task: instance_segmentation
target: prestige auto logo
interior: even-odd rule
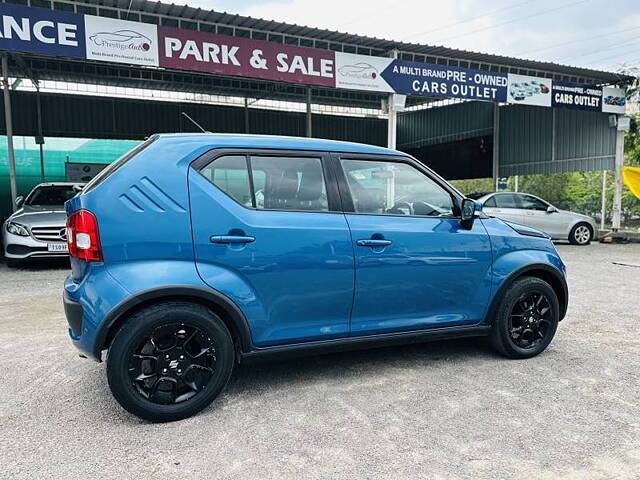
[[[378,70],[373,66],[368,63],[364,62],[359,62],[359,63],[348,65],[344,65],[338,69],[338,73],[342,76],[346,77],[369,80],[377,78],[379,74]]]
[[[113,32],[99,32],[91,35],[89,38],[96,46],[124,50],[135,50],[147,52],[151,49],[151,39],[148,37],[140,33],[133,30],[118,30]]]

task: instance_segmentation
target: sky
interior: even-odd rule
[[[174,3],[321,28],[394,40],[437,45],[472,51],[554,62],[568,65],[616,71],[623,66],[640,66],[640,0],[395,0],[170,0]]]

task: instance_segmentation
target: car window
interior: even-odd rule
[[[489,207],[492,208],[496,207],[496,201],[494,196],[493,196],[489,198],[483,203],[484,208],[485,207]]]
[[[495,206],[498,208],[520,208],[516,199],[516,196],[512,194],[500,194],[494,196],[495,202]]]
[[[520,195],[519,197],[521,205],[521,208],[531,210],[547,211],[548,205],[540,200],[534,197],[527,195]]]
[[[353,200],[355,211],[359,213],[405,215],[422,216],[451,216],[453,212],[453,202],[449,193],[431,179],[415,168],[405,163],[394,162],[359,160],[342,160],[341,162]]]
[[[252,206],[252,201],[246,157],[242,155],[220,156],[202,170],[201,173],[215,185],[228,195],[243,205],[248,206]]]
[[[320,158],[302,157],[252,156],[250,160],[256,200],[256,209],[298,210],[328,211],[328,203],[325,180]]]
[[[31,206],[62,206],[68,200],[75,196],[78,192],[71,186],[41,186],[33,190],[26,199],[25,204]]]

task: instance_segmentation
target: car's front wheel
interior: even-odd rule
[[[591,227],[586,223],[577,223],[571,230],[569,236],[569,240],[571,244],[578,245],[588,245],[591,241],[593,237],[593,232]]]
[[[172,301],[154,305],[135,313],[117,333],[109,349],[107,361],[107,373],[109,385],[116,400],[128,411],[144,419],[156,422],[180,420],[195,414],[210,404],[224,388],[230,376],[234,363],[234,352],[232,338],[223,321],[209,309],[201,305],[177,301]]]
[[[497,309],[490,337],[492,344],[497,351],[510,358],[529,358],[537,355],[546,349],[556,333],[559,320],[559,302],[553,289],[547,282],[535,277],[524,277],[513,282],[507,289],[501,299]]]

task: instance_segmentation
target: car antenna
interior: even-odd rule
[[[204,128],[193,119],[185,112],[181,112],[182,116],[183,115],[195,125],[204,133],[208,133]]]

